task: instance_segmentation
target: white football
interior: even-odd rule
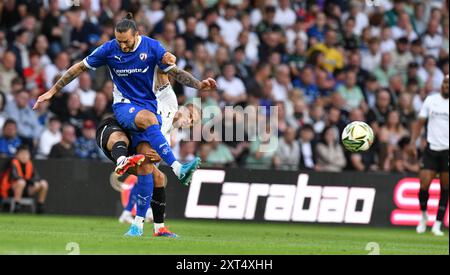
[[[343,144],[346,149],[352,152],[360,152],[369,150],[369,149],[373,143],[374,139],[374,134],[372,129],[367,123],[360,121],[354,121],[347,125],[343,131],[341,139]]]

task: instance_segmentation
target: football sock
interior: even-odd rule
[[[427,211],[427,205],[429,197],[429,193],[428,190],[426,190],[420,189],[419,193],[419,197],[420,207],[422,211]]]
[[[151,206],[153,214],[153,217],[154,223],[160,223],[158,224],[164,223],[164,217],[166,202],[166,198],[165,187],[158,187],[153,189],[153,197],[151,202]]]
[[[152,147],[161,157],[166,163],[167,165],[172,166],[172,165],[176,160],[176,159],[169,144],[161,132],[161,128],[160,125],[152,125],[145,130],[145,131],[147,135],[148,139],[149,142]]]
[[[144,225],[144,219],[145,221],[144,217],[136,216],[133,223],[135,225],[140,229],[142,230]]]
[[[152,197],[153,187],[153,177],[152,173],[147,175],[138,175],[138,179],[136,197],[136,201],[137,211],[136,215],[140,217],[145,218],[146,213],[148,208],[149,208]]]
[[[449,196],[449,191],[448,187],[445,189],[441,189],[441,194],[439,202],[439,206],[436,220],[442,222],[442,221],[444,217],[448,202]]]
[[[129,198],[126,208],[125,206],[125,210],[131,212],[133,208],[135,203],[136,203],[137,195],[138,188],[136,187],[137,185],[136,183],[130,191]]]
[[[114,144],[111,151],[111,155],[113,159],[117,162],[123,158],[121,157],[126,157],[128,153],[128,148],[125,142],[123,141],[119,141],[115,143]]]

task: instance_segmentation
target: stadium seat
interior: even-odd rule
[[[20,201],[21,206],[28,206],[33,214],[36,213],[36,207],[35,202],[33,198],[22,198]],[[12,213],[14,212],[15,204],[11,202],[13,202],[14,201],[10,198],[6,198],[8,199],[3,199],[2,203],[5,205],[9,204],[10,207],[9,212]]]

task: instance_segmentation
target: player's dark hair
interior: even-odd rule
[[[129,12],[128,12],[125,17],[116,24],[115,31],[119,32],[120,33],[124,33],[128,31],[128,30],[132,30],[132,34],[134,35],[136,33],[137,29],[137,27],[135,22],[133,19],[133,14]]]

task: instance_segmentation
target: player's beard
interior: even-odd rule
[[[449,97],[449,92],[448,91],[446,92],[442,92],[441,94],[443,98],[448,99]]]

